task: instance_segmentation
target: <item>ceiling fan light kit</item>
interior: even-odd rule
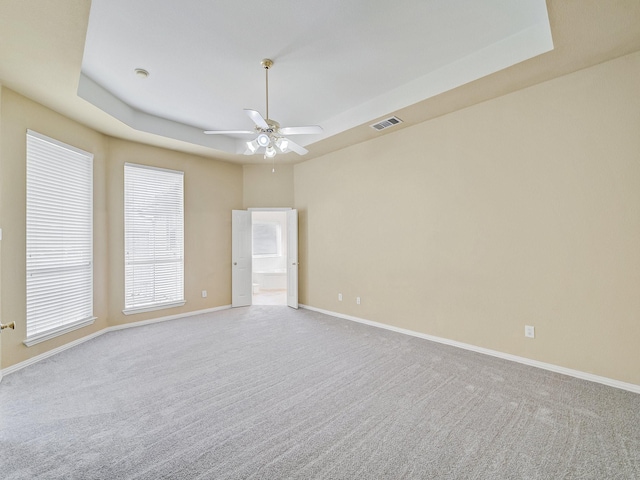
[[[257,138],[256,140],[259,146],[263,147],[267,147],[270,143],[271,142],[270,138],[267,134],[263,133],[260,133]]]
[[[246,142],[247,147],[248,149],[248,153],[244,153],[248,155],[254,153],[258,150],[259,146],[257,140],[253,140],[253,141]]]
[[[270,145],[266,148],[265,153],[265,157],[271,158],[275,157],[276,153],[276,151],[274,147]]]
[[[218,130],[205,131],[204,134],[233,134],[252,135],[259,134],[254,139],[246,142],[247,148],[244,153],[246,155],[252,155],[257,153],[262,148],[264,148],[263,154],[265,159],[275,157],[278,151],[285,153],[292,151],[300,155],[308,154],[308,150],[283,135],[312,134],[318,134],[323,131],[322,127],[316,125],[293,127],[280,127],[279,123],[269,118],[268,74],[268,70],[273,66],[273,60],[269,59],[262,59],[261,64],[265,70],[266,100],[266,120],[257,110],[245,109],[245,113],[251,118],[255,125],[255,131],[229,130],[224,131]]]
[[[288,151],[288,146],[289,142],[286,138],[282,137],[281,137],[277,139],[276,138],[275,144],[280,150],[280,151],[284,153]]]

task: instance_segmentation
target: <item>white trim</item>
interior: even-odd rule
[[[452,340],[397,327],[348,315],[347,315],[301,304],[298,306],[301,308],[339,318],[364,324],[371,326],[388,330],[459,348],[523,364],[589,381],[640,394],[640,385],[633,384],[564,367],[510,354]]]
[[[54,349],[48,351],[19,363],[6,368],[2,370],[2,375],[4,376],[36,363],[63,351],[76,346],[101,335],[108,330],[104,329],[63,345]]]
[[[555,365],[464,343],[393,326],[302,304],[298,304],[300,308],[359,323],[400,333],[435,342],[500,358],[589,381],[640,394],[640,385],[633,384]],[[231,305],[217,307],[125,324],[112,326],[39,355],[4,369],[0,370],[0,381],[5,376],[68,349],[109,332],[182,318],[229,309]]]
[[[182,300],[182,301],[160,304],[144,307],[135,307],[127,309],[122,310],[122,313],[126,315],[130,315],[142,313],[164,309],[173,308],[182,306],[186,304],[186,301]]]
[[[231,308],[231,304],[222,306],[195,311],[152,319],[108,327],[66,344],[11,366],[4,369],[0,370],[0,381],[5,376],[41,361],[56,354],[71,348],[109,332],[156,323],[208,313],[229,309]]]
[[[271,211],[287,211],[292,210],[292,207],[279,207],[275,208],[263,207],[251,207],[253,208],[248,208],[245,210],[253,212],[255,211],[257,212],[264,211],[268,212]]]
[[[150,324],[158,323],[192,316],[224,310],[231,308],[231,305],[222,305],[224,306],[214,307],[206,309],[183,313],[150,319],[137,322],[111,326],[105,330],[113,331],[142,326]]]
[[[75,330],[87,326],[92,325],[98,317],[91,317],[86,319],[59,327],[34,336],[30,337],[23,341],[24,345],[29,347]]]

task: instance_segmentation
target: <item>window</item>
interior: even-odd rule
[[[183,305],[184,301],[184,269],[183,246],[184,241],[183,198],[183,172],[126,163],[124,169],[125,273],[125,304],[124,313],[129,314]]]
[[[93,155],[35,132],[27,130],[26,182],[26,321],[27,333],[25,344],[29,346],[92,323],[95,319],[93,313]]]
[[[280,224],[273,222],[254,222],[252,228],[252,241],[253,256],[273,257],[281,255],[281,229]]]

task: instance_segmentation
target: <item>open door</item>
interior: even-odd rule
[[[296,209],[286,211],[287,217],[287,306],[297,309],[298,307],[298,221],[298,217]]]
[[[0,381],[1,383],[3,377],[2,368],[2,339],[0,336]],[[1,321],[2,323],[1,307],[0,310],[0,335],[4,329],[3,330]],[[2,230],[0,227],[0,254],[1,250]],[[1,294],[1,282],[0,284],[0,302],[2,297]],[[0,256],[0,274],[1,272],[1,255]],[[0,277],[1,279],[1,274]]]
[[[242,210],[232,210],[232,307],[248,306],[252,304],[252,227],[251,212]]]

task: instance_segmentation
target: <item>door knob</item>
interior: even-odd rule
[[[9,328],[15,330],[15,321],[8,324],[0,324],[0,330],[3,330]]]
[[[233,262],[234,267],[236,264],[237,266],[237,262]]]

